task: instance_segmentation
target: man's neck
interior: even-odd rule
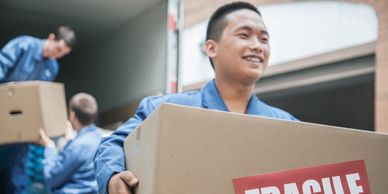
[[[48,48],[48,44],[49,44],[48,40],[44,40],[42,51],[43,58],[45,59],[49,58],[48,55],[49,57]]]
[[[215,81],[221,97],[230,112],[245,113],[246,113],[246,109],[250,98],[251,98],[254,87],[254,84],[250,85],[233,82],[225,80],[221,80],[216,78],[216,80]]]
[[[80,123],[77,122],[74,126],[74,130],[78,132],[83,128],[86,126],[80,124]]]

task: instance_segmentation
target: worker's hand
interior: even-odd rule
[[[39,144],[46,147],[55,147],[55,143],[48,137],[43,129],[41,129],[39,130],[40,136],[40,137],[38,141],[38,145]]]
[[[132,194],[131,190],[138,184],[138,179],[134,176],[132,172],[128,171],[124,171],[117,174],[113,175],[110,179],[108,183],[108,193],[111,194]]]

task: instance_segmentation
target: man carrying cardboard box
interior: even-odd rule
[[[53,141],[45,134],[44,130],[39,131],[41,138],[40,143],[46,147],[45,152],[45,156],[44,177],[51,193],[97,193],[97,184],[93,166],[93,158],[101,139],[101,135],[97,127],[94,123],[97,113],[97,103],[94,97],[85,93],[79,93],[74,95],[69,102],[69,119],[73,128],[78,134],[74,139],[69,141],[61,152],[58,152]]]
[[[96,172],[100,193],[131,193],[130,188],[136,186],[138,180],[130,171],[126,171],[124,163],[123,142],[127,135],[137,126],[162,103],[166,102],[203,108],[269,117],[290,120],[296,120],[293,116],[286,112],[268,105],[258,99],[253,93],[255,84],[262,76],[267,66],[270,52],[268,32],[259,12],[256,7],[248,3],[242,2],[237,2],[223,5],[213,13],[208,24],[205,47],[211,63],[215,71],[215,79],[207,83],[200,91],[177,94],[172,94],[159,97],[149,97],[142,100],[134,117],[128,120],[124,125],[120,127],[109,137],[103,139],[95,157],[95,164]]]
[[[75,33],[70,27],[60,26],[56,34],[50,33],[47,39],[40,39],[29,36],[20,36],[10,41],[1,49],[0,56],[0,83],[15,81],[39,80],[46,81],[53,81],[58,73],[58,69],[59,69],[57,60],[70,53],[75,44]],[[1,193],[25,193],[27,178],[25,172],[25,165],[29,147],[25,142],[21,144],[15,144],[0,147],[0,151],[3,157],[8,159],[2,161],[0,167],[0,180],[2,183],[0,190]],[[33,149],[37,148],[34,146],[29,146]],[[11,149],[13,153],[9,153]],[[8,172],[10,168],[12,172]]]

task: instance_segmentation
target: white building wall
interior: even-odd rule
[[[320,1],[316,2],[303,2],[272,5],[259,7],[270,35],[271,55],[269,65],[279,65],[286,62],[332,51],[366,43],[376,41],[377,38],[378,22],[373,8],[368,5],[342,2],[326,1]],[[182,77],[183,86],[196,83],[213,78],[214,74],[207,57],[200,49],[203,44],[205,39],[207,21],[206,21],[184,31],[183,44]]]

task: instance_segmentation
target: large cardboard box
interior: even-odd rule
[[[298,168],[356,160],[364,160],[371,189],[372,194],[388,194],[388,135],[336,127],[299,122],[294,122],[195,108],[167,104],[163,104],[154,112],[132,133],[125,140],[124,148],[127,167],[139,178],[140,182],[136,194],[234,194],[233,178],[249,176]]]
[[[57,83],[38,81],[26,81],[22,82],[12,82],[0,85],[0,144],[36,141],[39,137],[39,128],[45,129],[49,137],[61,136],[65,132],[67,117],[67,111],[64,92],[64,87],[62,83]]]

